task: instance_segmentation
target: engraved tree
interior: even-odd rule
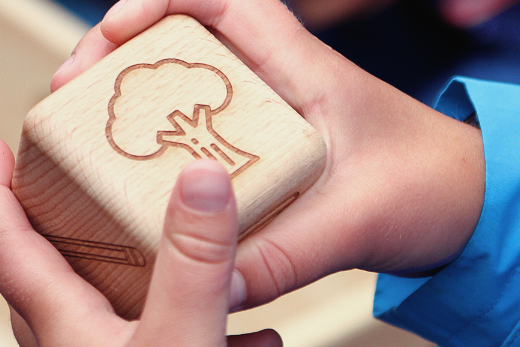
[[[257,156],[243,151],[235,147],[222,138],[213,128],[213,116],[225,109],[231,102],[233,91],[230,81],[221,71],[212,66],[198,63],[190,64],[178,59],[166,59],[153,64],[139,64],[128,67],[119,74],[115,84],[115,93],[111,99],[108,106],[109,119],[106,126],[106,137],[113,149],[120,154],[132,160],[150,160],[162,155],[171,147],[182,148],[195,158],[207,158],[216,160],[222,163],[234,177],[258,160]]]

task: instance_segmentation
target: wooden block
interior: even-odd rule
[[[176,177],[185,165],[196,158],[212,158],[224,164],[231,175],[238,203],[240,231],[244,235],[256,231],[292,202],[318,178],[323,169],[326,153],[324,142],[315,130],[200,24],[190,17],[179,15],[167,18],[121,47],[33,108],[25,121],[13,182],[13,190],[25,209],[35,229],[47,237],[71,263],[74,269],[107,296],[120,316],[131,319],[138,317],[143,305],[162,229],[167,202]]]

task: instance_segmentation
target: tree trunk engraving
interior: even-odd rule
[[[234,177],[246,169],[256,161],[258,157],[243,151],[233,146],[226,141],[213,129],[212,122],[212,114],[209,106],[203,105],[196,105],[194,108],[193,118],[189,119],[180,112],[174,112],[168,118],[176,130],[172,132],[168,131],[158,131],[157,138],[158,143],[181,147],[189,151],[195,159],[199,159],[204,158],[216,160],[226,167],[230,173],[231,177]]]

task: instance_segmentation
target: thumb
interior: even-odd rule
[[[183,170],[172,193],[165,220],[164,230],[145,307],[133,341],[138,345],[168,345],[172,341],[181,346],[222,346],[226,344],[226,319],[228,311],[238,232],[236,207],[229,176],[226,170],[217,162],[208,160],[197,160]]]
[[[441,0],[439,5],[442,15],[451,23],[458,26],[468,27],[480,24],[486,21],[515,4],[519,0]]]

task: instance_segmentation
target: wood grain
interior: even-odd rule
[[[150,279],[169,195],[178,174],[186,164],[198,158],[209,158],[220,161],[231,174],[239,211],[239,228],[243,235],[261,228],[312,185],[322,172],[326,154],[324,142],[313,128],[200,24],[190,17],[179,15],[167,18],[121,47],[33,108],[25,120],[13,181],[13,190],[25,209],[35,229],[46,236],[65,255],[76,271],[104,293],[121,316],[132,319],[140,314]]]

